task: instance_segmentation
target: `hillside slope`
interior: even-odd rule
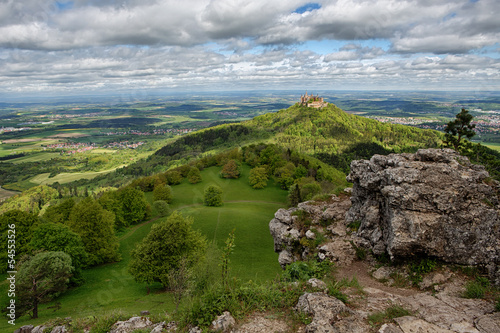
[[[160,159],[164,162],[189,157],[193,157],[205,152],[231,148],[259,142],[274,143],[281,147],[316,157],[325,162],[341,168],[345,173],[351,160],[357,158],[366,158],[376,153],[382,154],[392,152],[411,152],[421,148],[437,147],[441,142],[442,135],[438,131],[425,130],[407,126],[384,123],[354,115],[349,114],[332,104],[322,109],[307,108],[297,104],[287,109],[274,113],[269,113],[238,124],[225,124],[188,134],[169,144],[160,149],[150,159],[150,163]],[[349,154],[348,161],[343,160],[339,162],[337,157],[343,154]]]

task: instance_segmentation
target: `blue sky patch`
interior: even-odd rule
[[[57,1],[56,4],[57,8],[62,11],[72,9],[74,5],[74,3],[73,1],[69,1],[63,2]]]
[[[321,8],[321,5],[317,3],[309,3],[307,4],[302,6],[298,8],[293,12],[296,13],[302,14],[306,12],[316,10]]]

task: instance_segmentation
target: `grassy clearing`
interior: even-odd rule
[[[51,178],[49,178],[50,173],[43,173],[31,178],[29,181],[38,185],[49,185],[58,182],[61,184],[63,184],[82,179],[92,179],[100,175],[114,171],[116,168],[95,172],[71,173],[61,173]]]
[[[41,153],[36,153],[14,159],[7,161],[16,164],[28,162],[37,162],[46,161],[56,157],[60,157],[60,154],[55,152],[39,152]]]
[[[491,149],[498,151],[500,151],[500,143],[486,143],[488,144],[483,143],[481,143],[485,146]]]
[[[218,175],[220,168],[214,167],[201,171],[203,181],[197,184],[183,183],[173,187],[174,200],[171,207],[194,218],[193,226],[201,231],[209,241],[215,241],[220,247],[228,236],[229,232],[235,229],[235,248],[230,258],[230,273],[243,281],[253,280],[261,282],[275,278],[281,271],[276,255],[273,250],[273,241],[268,228],[268,223],[273,217],[276,210],[285,205],[287,193],[273,184],[262,190],[253,190],[248,183],[249,167],[245,166],[241,169],[243,175],[240,179],[230,180],[221,179]],[[138,315],[141,310],[149,310],[154,316],[173,311],[175,307],[171,294],[165,292],[159,284],[152,285],[149,295],[145,284],[135,282],[127,270],[131,249],[148,234],[153,224],[161,222],[164,218],[132,227],[119,235],[122,261],[92,268],[84,271],[85,284],[68,291],[55,301],[41,306],[39,310],[40,319],[31,320],[26,315],[16,321],[16,328],[26,324],[37,325],[57,317],[88,318],[92,316],[99,316],[114,311],[119,311],[126,316]],[[202,203],[204,188],[212,183],[216,183],[223,188],[225,204],[221,207],[204,207]],[[0,305],[8,302],[6,290],[7,286],[6,275],[0,277]],[[0,332],[12,332],[12,328],[6,321],[0,321]],[[146,197],[152,202],[152,193],[147,193]],[[51,308],[58,304],[60,308],[56,310]]]

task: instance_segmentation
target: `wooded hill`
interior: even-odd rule
[[[269,113],[238,124],[225,124],[192,133],[182,137],[158,150],[155,154],[149,158],[149,162],[155,164],[197,156],[202,153],[236,147],[258,142],[273,143],[280,147],[301,153],[313,156],[347,173],[352,159],[368,158],[375,154],[382,154],[417,151],[415,149],[437,147],[441,144],[442,134],[432,130],[425,130],[408,126],[385,123],[347,113],[332,104],[322,109],[308,108],[297,104],[287,109],[274,113]]]

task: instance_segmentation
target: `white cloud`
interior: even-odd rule
[[[500,22],[496,17],[500,9],[500,2],[493,0],[470,1],[466,0],[373,0],[319,0],[312,10],[297,14],[296,9],[311,2],[302,0],[191,0],[187,1],[171,0],[76,0],[61,7],[54,1],[40,0],[0,1],[0,92],[48,90],[70,91],[100,89],[155,87],[208,87],[212,84],[247,87],[277,86],[300,84],[336,85],[342,80],[357,87],[378,87],[384,85],[428,87],[426,80],[440,86],[462,80],[474,85],[478,82],[495,87],[500,87],[500,70],[498,60],[493,54],[499,54]],[[319,45],[327,45],[331,41],[336,47],[306,50],[300,47],[316,40]]]

